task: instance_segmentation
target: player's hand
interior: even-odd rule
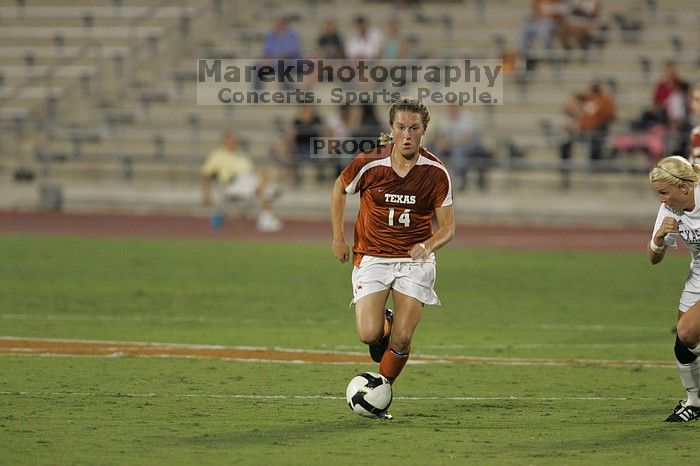
[[[332,251],[334,255],[341,263],[346,263],[349,259],[349,245],[343,240],[333,240],[332,245]]]
[[[655,236],[654,241],[656,244],[663,243],[664,238],[670,233],[678,232],[678,223],[674,218],[670,217],[665,217],[660,227]]]
[[[427,247],[424,243],[420,243],[413,246],[409,252],[410,255],[413,261],[424,261],[429,257],[432,252],[429,247]]]

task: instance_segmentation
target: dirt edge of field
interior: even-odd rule
[[[366,363],[371,362],[366,354],[330,351],[314,351],[279,348],[261,348],[131,342],[108,342],[102,341],[0,337],[0,355],[43,356],[83,356],[106,357],[168,357],[290,363]],[[411,363],[473,364],[547,366],[579,366],[590,365],[594,366],[653,367],[676,367],[667,361],[619,360],[564,359],[560,360],[535,358],[505,358],[462,356],[438,356],[417,354],[411,356]]]

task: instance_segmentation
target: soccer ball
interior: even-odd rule
[[[387,379],[380,374],[371,372],[366,372],[356,376],[349,382],[346,392],[346,398],[351,410],[357,414],[369,417],[374,417],[381,414],[387,410],[392,401],[392,392],[391,385]]]

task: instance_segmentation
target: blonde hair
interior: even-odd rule
[[[700,165],[690,163],[688,160],[681,156],[675,155],[663,158],[659,161],[649,174],[650,183],[658,182],[667,183],[676,187],[680,187],[688,183],[695,186],[700,180]]]

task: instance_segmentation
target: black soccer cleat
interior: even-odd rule
[[[665,421],[668,422],[686,422],[696,420],[700,417],[700,408],[695,406],[687,405],[686,402],[680,401],[676,407],[673,412]]]
[[[372,360],[377,363],[380,363],[384,353],[388,347],[390,339],[390,334],[383,337],[378,341],[374,343],[369,344],[369,352]],[[390,328],[393,323],[393,311],[390,309],[385,309],[385,319],[389,324]]]
[[[379,341],[369,344],[369,353],[373,361],[379,364],[389,344],[390,336],[383,336]]]

